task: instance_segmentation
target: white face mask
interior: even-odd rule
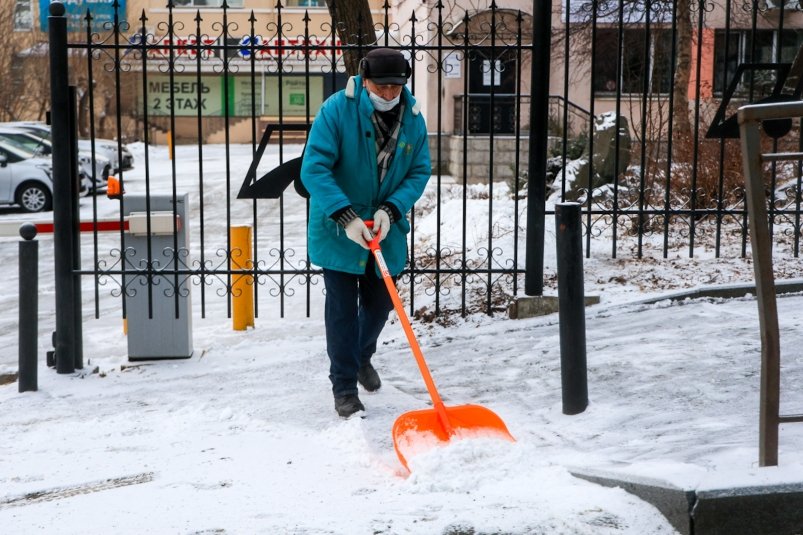
[[[399,102],[400,100],[400,94],[391,100],[387,100],[375,94],[369,90],[369,97],[376,111],[385,112],[392,110]]]

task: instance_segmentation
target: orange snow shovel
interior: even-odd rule
[[[445,406],[437,390],[397,291],[396,287],[390,275],[379,245],[378,234],[369,244],[407,338],[433,404],[433,408],[407,412],[397,418],[392,429],[394,447],[401,463],[409,470],[407,459],[414,455],[444,444],[453,439],[494,437],[503,438],[510,441],[515,441],[500,417],[487,408],[476,405]],[[367,227],[372,228],[372,221],[367,221]]]

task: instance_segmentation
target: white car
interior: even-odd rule
[[[134,161],[133,156],[129,149],[123,144],[120,145],[120,150],[118,155],[118,142],[114,140],[102,139],[95,138],[94,143],[95,154],[109,159],[112,167],[112,173],[115,174],[121,170],[128,170],[133,168]],[[50,140],[50,126],[40,122],[17,121],[17,122],[2,123],[2,126],[8,126],[23,129]],[[88,139],[78,139],[78,145],[79,151],[84,151],[91,154],[93,141]]]
[[[26,153],[0,140],[0,204],[18,204],[25,212],[37,212],[48,211],[52,209],[52,165],[49,159],[34,156],[30,153]]]
[[[86,188],[86,193],[105,191],[107,187],[107,180],[112,168],[109,160],[100,154],[96,154],[94,160],[94,173],[92,165],[93,161],[91,153],[79,150],[78,156],[80,168],[84,176],[84,184]],[[48,156],[52,155],[52,144],[50,140],[40,134],[16,127],[0,126],[0,138],[8,141],[12,144],[20,146],[37,155]],[[92,179],[94,174],[94,190]]]
[[[133,155],[125,145],[121,145],[119,155],[117,142],[113,140],[101,139],[95,139],[95,152],[109,159],[112,164],[112,172],[115,174],[121,170],[129,170],[133,168]],[[91,152],[92,146],[92,141],[85,139],[79,139],[78,144],[79,150]]]

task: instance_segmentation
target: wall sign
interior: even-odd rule
[[[63,0],[67,19],[67,30],[71,32],[86,32],[87,24],[86,16],[89,12],[92,18],[91,31],[99,31],[110,30],[114,21],[115,10],[114,3],[108,0]],[[39,0],[39,9],[40,29],[46,33],[49,27],[48,23],[50,0]],[[126,0],[117,0],[120,22],[126,22]]]

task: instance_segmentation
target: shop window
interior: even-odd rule
[[[594,88],[595,93],[616,93],[620,86],[622,93],[642,93],[646,83],[651,93],[668,93],[671,89],[671,77],[672,37],[670,31],[661,29],[651,30],[648,41],[645,29],[625,29],[622,33],[621,55],[619,45],[619,29],[598,29],[595,45]],[[617,63],[607,59],[620,57],[621,65],[621,74],[617,80]],[[649,42],[649,48],[644,47]]]

